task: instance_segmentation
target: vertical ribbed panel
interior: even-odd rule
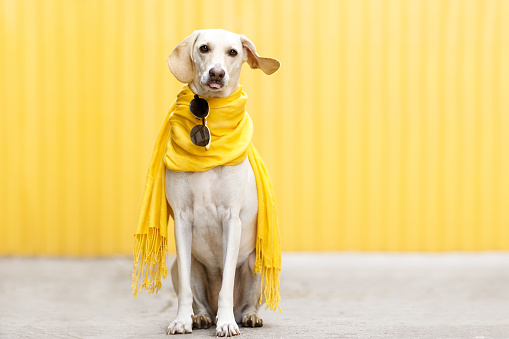
[[[167,69],[166,58],[174,47],[195,29],[220,27],[247,35],[256,45],[260,54],[281,59],[282,69],[271,78],[246,66],[240,79],[250,98],[247,106],[255,125],[254,141],[269,168],[276,190],[284,250],[509,250],[509,1],[417,0],[225,1],[23,0],[0,0],[0,254],[44,254],[103,255],[129,252],[152,148],[163,118],[181,86]]]

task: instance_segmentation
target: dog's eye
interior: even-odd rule
[[[209,50],[207,45],[204,45],[199,48],[200,52],[205,53],[207,53]]]
[[[231,49],[229,52],[229,55],[233,57],[237,56],[238,54],[238,53],[235,49]]]

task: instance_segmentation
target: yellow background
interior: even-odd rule
[[[265,161],[275,185],[284,250],[389,250],[393,251],[478,250],[509,250],[509,0],[436,0],[254,1],[0,0],[0,254],[89,255],[129,254],[147,169],[155,138],[166,112],[181,86],[168,71],[166,59],[174,47],[195,29],[219,27],[248,35],[262,55],[280,59],[283,67],[271,77],[244,66],[241,82],[249,96],[248,109],[255,123],[254,142]]]

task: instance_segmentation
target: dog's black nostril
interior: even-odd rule
[[[209,75],[210,79],[213,80],[221,80],[223,79],[225,75],[225,71],[222,69],[220,69],[215,67],[211,69],[210,68]]]

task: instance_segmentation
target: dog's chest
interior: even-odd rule
[[[242,226],[241,241],[239,253],[239,262],[244,261],[254,248],[256,233],[257,196],[256,185],[253,172],[247,159],[240,164],[233,166],[220,166],[204,172],[189,172],[179,173],[168,171],[167,176],[167,196],[174,213],[178,213],[192,224],[192,253],[197,259],[208,267],[222,268],[223,262],[223,225],[233,216],[240,217]]]
[[[217,203],[222,199],[221,180],[218,169],[214,169],[205,173],[195,173],[189,178],[188,195],[191,199],[190,204],[192,207],[188,212],[193,221],[193,229],[192,252],[201,262],[205,261],[212,266],[220,266],[222,261],[222,247],[223,221],[228,213],[229,207]]]

